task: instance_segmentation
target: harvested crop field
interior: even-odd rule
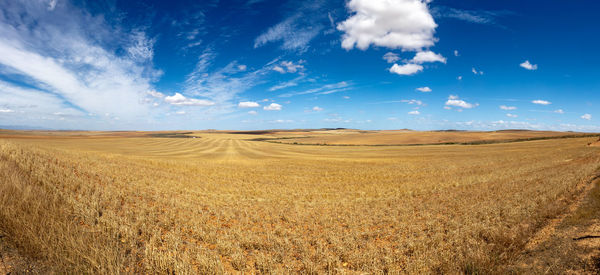
[[[435,131],[423,132],[407,130],[365,131],[346,129],[341,130],[315,131],[304,132],[300,131],[290,132],[275,132],[271,133],[271,138],[259,137],[273,142],[293,144],[318,145],[419,145],[442,144],[478,144],[519,141],[532,140],[539,140],[548,138],[569,137],[579,137],[589,135],[581,133],[569,132],[536,131],[518,130],[510,130],[483,132],[457,131]]]
[[[11,132],[0,137],[0,229],[23,254],[46,263],[60,272],[115,273],[350,273],[457,273],[462,272],[501,273],[520,270],[523,252],[532,238],[554,218],[563,214],[587,190],[600,168],[600,148],[586,145],[598,139],[591,137],[477,145],[396,146],[303,146],[256,141],[257,135],[194,131],[191,138],[176,138],[182,134],[161,133],[160,137],[143,134],[81,134],[70,136]]]

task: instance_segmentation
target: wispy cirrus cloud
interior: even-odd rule
[[[234,101],[238,95],[263,82],[266,75],[273,71],[273,61],[256,70],[241,70],[238,63],[235,61],[229,63],[224,67],[213,70],[209,70],[212,66],[216,55],[212,49],[207,49],[199,58],[195,68],[187,77],[185,82],[184,89],[185,95],[194,96],[199,96],[216,104],[201,112],[214,115],[233,112],[236,105]]]
[[[301,75],[289,81],[282,82],[276,85],[269,88],[269,91],[275,91],[284,89],[297,86],[306,78],[306,75]]]
[[[471,23],[480,24],[490,24],[499,25],[497,19],[504,16],[508,16],[514,13],[507,11],[497,11],[475,10],[469,10],[459,9],[443,6],[437,6],[431,9],[432,13],[435,18],[447,18],[459,20]]]
[[[402,103],[406,103],[410,105],[417,105],[421,106],[425,104],[420,100],[412,99],[410,100],[401,100]]]
[[[44,1],[11,1],[2,4],[3,15],[0,19],[0,62],[2,69],[0,73],[16,83],[26,84],[48,98],[55,97],[57,101],[65,102],[64,106],[70,106],[85,113],[104,114],[127,119],[131,121],[145,119],[149,113],[149,105],[142,100],[148,90],[152,90],[153,82],[163,73],[153,68],[154,42],[142,29],[130,28],[114,28],[100,17],[95,17],[76,8],[68,2]]]
[[[292,50],[303,51],[307,50],[310,41],[316,37],[323,28],[322,26],[303,26],[299,22],[302,15],[295,15],[285,20],[270,28],[265,32],[256,38],[254,42],[254,48],[259,48],[269,43],[278,42],[282,42],[281,48],[287,50]]]
[[[280,48],[284,50],[301,52],[305,52],[310,47],[310,42],[324,30],[331,19],[331,13],[324,12],[327,5],[326,1],[296,2],[292,2],[294,12],[288,14],[284,20],[271,27],[254,39],[254,48],[259,48],[271,43],[281,43]]]
[[[299,95],[314,94],[325,95],[339,92],[346,91],[352,89],[352,83],[350,82],[349,82],[344,81],[332,84],[327,84],[320,87],[298,92],[294,92],[282,94],[281,93],[280,97],[289,97]]]
[[[24,88],[8,82],[0,81],[0,108],[6,114],[10,113],[17,115],[11,119],[18,119],[17,123],[26,124],[38,120],[43,117],[59,119],[60,115],[68,115],[74,117],[85,117],[88,115],[84,110],[76,109],[60,98],[50,93],[30,88]]]

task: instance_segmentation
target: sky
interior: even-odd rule
[[[598,35],[600,1],[447,0],[213,0],[196,1],[38,0],[5,0],[0,2],[0,128],[21,128],[79,130],[153,130],[347,128],[372,130],[395,129],[434,130],[450,129],[471,130],[519,129],[600,132],[600,39]]]

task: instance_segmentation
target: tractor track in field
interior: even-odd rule
[[[552,219],[529,240],[515,264],[509,266],[507,271],[522,274],[556,274],[560,273],[579,274],[600,274],[600,170],[583,184],[582,189],[574,200],[562,214]],[[583,213],[592,213],[587,216],[580,217]]]

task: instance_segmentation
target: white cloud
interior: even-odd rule
[[[47,10],[48,9],[49,11],[53,11],[56,8],[57,0],[50,0],[48,4]]]
[[[398,54],[391,52],[387,52],[383,57],[383,59],[387,61],[389,63],[394,63],[400,60],[400,58]]]
[[[184,111],[178,111],[174,114],[180,115],[184,115],[187,113]]]
[[[561,109],[557,109],[559,110],[555,110],[554,113],[560,114],[564,114],[565,112]]]
[[[350,97],[348,96],[343,96],[342,98],[346,99],[350,99]]]
[[[325,110],[324,109],[320,107],[316,106],[312,108],[313,111],[318,112]]]
[[[400,75],[412,75],[417,73],[423,71],[423,66],[417,64],[413,64],[409,63],[410,64],[401,65],[395,64],[388,70],[392,73],[394,73]]]
[[[463,77],[462,76],[458,76],[457,79],[458,81],[459,79],[459,81],[463,79]]]
[[[508,111],[512,110],[516,110],[517,108],[518,107],[510,106],[502,105],[498,107],[502,110],[506,110]]]
[[[301,60],[297,62],[299,63],[294,64],[296,63],[289,61],[283,61],[281,64],[286,68],[289,73],[295,73],[299,71],[304,69],[304,67],[302,64],[306,62],[303,60]]]
[[[552,104],[551,102],[544,100],[536,100],[532,101],[533,104],[542,105],[548,105]]]
[[[15,110],[7,109],[0,109],[0,113],[13,113],[14,111]]]
[[[519,116],[517,115],[508,113],[508,114],[505,115],[508,117],[512,118],[516,118]]]
[[[432,92],[432,89],[428,87],[419,87],[421,88],[417,88],[416,90],[424,93],[431,92]]]
[[[259,103],[256,102],[252,102],[248,101],[246,102],[240,102],[238,105],[239,108],[255,108],[260,107]]]
[[[439,54],[437,54],[431,51],[424,51],[422,52],[418,52],[415,56],[411,61],[414,63],[418,64],[422,64],[428,62],[438,62],[445,63],[447,62],[446,58]]]
[[[436,41],[434,34],[437,25],[429,11],[428,4],[429,0],[352,0],[348,2],[347,8],[354,14],[337,26],[338,30],[343,31],[342,48],[349,50],[355,47],[365,50],[371,45],[411,51],[417,51],[423,48],[433,46]]]
[[[473,66],[472,70],[473,74],[478,75],[483,75],[484,73],[483,71],[479,71],[475,68]]]
[[[287,71],[283,68],[277,65],[273,67],[273,70],[278,72],[282,74],[285,74],[286,72]]]
[[[590,120],[592,119],[592,115],[590,114],[585,114],[581,116],[581,118],[586,120]]]
[[[407,113],[410,115],[420,115],[420,112],[416,110],[415,111],[411,111]]]
[[[390,52],[386,53],[383,58],[389,63],[395,63],[389,71],[401,75],[413,75],[425,69],[420,64],[431,62],[439,62],[446,63],[446,58],[429,50],[422,49],[431,47],[438,41],[434,36],[437,25],[429,11],[428,4],[431,0],[351,0],[346,4],[352,15],[337,26],[338,30],[343,31],[342,47],[348,51],[355,47],[362,50],[368,49],[371,45],[393,49],[400,49],[404,51],[416,51],[417,53],[413,59],[404,62],[402,66],[396,63],[400,58],[397,54]]]
[[[238,69],[241,71],[246,71],[247,70],[247,66],[245,65],[238,65]]]
[[[459,54],[458,50],[454,50],[454,56],[457,57],[459,56]]]
[[[216,105],[215,104],[215,103],[211,101],[207,100],[202,100],[190,98],[188,98],[179,93],[175,93],[175,95],[165,97],[164,101],[172,105],[179,106],[203,106],[203,107]]]
[[[264,107],[263,109],[269,111],[278,111],[282,110],[282,105],[276,103],[272,103],[269,105]]]
[[[275,65],[272,69],[276,71],[283,74],[288,73],[295,73],[304,70],[304,65],[301,65],[306,62],[303,60],[301,60],[296,63],[295,63],[291,61],[281,61],[279,65]]]
[[[444,104],[448,107],[453,106],[451,107],[456,107],[460,108],[469,109],[474,108],[478,106],[478,104],[472,104],[460,99],[459,98],[459,97],[454,95],[450,95],[446,103]]]
[[[530,60],[526,60],[526,61],[520,64],[520,68],[521,67],[527,70],[536,70],[538,69],[538,65],[536,64],[532,64],[528,61]]]
[[[256,111],[249,111],[248,114],[252,115],[256,115],[259,113]]]

